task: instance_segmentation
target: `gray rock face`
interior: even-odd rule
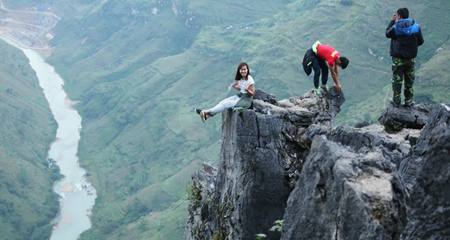
[[[410,208],[411,206],[410,219],[400,239],[450,239],[450,139],[450,105],[441,105],[433,112],[433,116],[422,133],[418,145],[414,150],[413,153],[419,156],[421,160],[416,175],[417,176],[411,191]]]
[[[408,190],[411,191],[414,184],[424,162],[424,157],[429,150],[431,140],[434,136],[433,132],[435,128],[444,126],[448,126],[448,122],[450,118],[450,109],[447,105],[441,104],[434,108],[430,115],[428,122],[425,126],[421,132],[420,136],[416,142],[417,143],[411,150],[407,157],[401,162],[399,170],[403,178]]]
[[[257,91],[252,110],[244,110],[240,112],[227,111],[223,113],[222,142],[220,165],[216,167],[207,165],[203,170],[194,174],[191,195],[190,215],[185,230],[184,239],[255,239],[255,234],[264,234],[271,239],[449,239],[449,185],[450,170],[448,165],[450,141],[449,118],[450,107],[442,104],[430,114],[426,107],[416,106],[406,113],[406,108],[385,110],[382,117],[403,127],[392,131],[380,125],[370,125],[359,128],[347,127],[333,127],[333,120],[346,98],[333,88],[320,99],[309,92],[302,96],[279,101],[273,95]],[[276,220],[283,220],[281,233],[269,231]]]
[[[224,125],[223,129],[224,133],[222,146],[220,167],[216,185],[218,192],[214,198],[217,214],[215,219],[221,235],[231,239],[254,239],[255,234],[266,232],[275,220],[282,219],[290,189],[284,175],[283,161],[282,154],[276,146],[282,143],[280,133],[284,126],[283,120],[275,116],[261,115],[249,110],[245,110],[238,115],[230,111],[223,114]]]
[[[307,127],[315,122],[330,126],[340,108],[344,98],[342,93],[337,93],[326,98],[319,98],[310,93],[283,101],[282,104],[277,103],[274,96],[258,90],[253,105],[253,110],[245,110],[236,112],[230,111],[223,112],[222,141],[221,157],[220,164],[213,188],[208,188],[212,183],[203,179],[213,180],[214,177],[207,178],[205,171],[200,171],[193,175],[194,184],[191,191],[192,198],[198,200],[192,201],[189,208],[190,214],[185,230],[184,239],[255,239],[255,234],[265,233],[269,239],[280,239],[280,233],[269,231],[275,220],[282,220],[288,198],[293,186],[292,182],[301,169],[308,147],[299,142],[300,136],[306,131]]]
[[[328,136],[324,135],[316,135],[312,142],[311,150],[295,188],[290,196],[284,218],[282,239],[398,239],[406,223],[406,195],[400,179],[396,171],[396,165],[389,159],[389,155],[385,156],[384,151],[391,151],[382,145],[389,145],[389,141],[383,142],[383,136],[378,136],[373,132],[354,132],[350,129],[339,128]],[[362,147],[365,143],[358,140],[365,139],[379,139],[372,148]]]
[[[217,167],[209,163],[204,163],[202,170],[196,172],[192,175],[193,185],[189,190],[189,198],[190,202],[189,211],[189,217],[185,229],[185,236],[192,236],[188,239],[213,239],[212,234],[215,230],[215,226],[212,225],[214,213],[211,206],[212,199],[215,188],[216,179],[218,171]]]
[[[291,190],[285,176],[283,157],[284,153],[279,152],[283,136],[279,133],[287,126],[281,116],[261,115],[252,110],[244,110],[240,113],[231,111],[223,112],[223,130],[221,160],[214,188],[208,188],[203,185],[210,185],[214,183],[198,184],[204,173],[198,172],[193,176],[194,184],[194,192],[198,192],[202,199],[209,199],[209,202],[203,201],[191,202],[190,209],[190,217],[185,230],[184,239],[254,239],[256,234],[268,231],[274,221],[283,217],[287,199]]]
[[[410,152],[411,143],[408,139],[412,136],[418,136],[420,132],[419,130],[409,129],[403,129],[395,134],[388,134],[381,125],[374,125],[373,126],[365,127],[360,129],[356,129],[347,127],[339,127],[335,128],[330,132],[329,137],[330,140],[338,142],[345,146],[352,148],[356,153],[368,154],[374,150],[380,150],[386,158],[398,167],[401,163],[402,159]]]
[[[399,106],[401,107],[395,107],[389,104],[378,120],[381,124],[385,126],[387,130],[396,131],[400,130],[404,128],[422,129],[425,124],[427,123],[429,116],[430,109],[428,105],[419,104],[409,107]]]

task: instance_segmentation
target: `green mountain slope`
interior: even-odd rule
[[[79,109],[83,116],[85,125],[80,148],[80,156],[84,165],[94,173],[94,185],[102,190],[93,215],[94,228],[83,235],[87,238],[103,235],[131,234],[128,225],[145,219],[147,214],[164,210],[183,196],[183,184],[172,184],[178,173],[189,165],[204,161],[217,161],[220,132],[220,117],[202,125],[197,116],[191,112],[193,107],[209,107],[229,94],[226,90],[233,76],[237,63],[241,61],[249,62],[257,83],[257,87],[276,94],[281,98],[302,94],[312,88],[312,79],[305,76],[300,64],[304,51],[317,39],[334,46],[351,59],[351,67],[341,72],[341,82],[347,94],[347,103],[341,115],[342,119],[350,119],[349,124],[365,119],[374,120],[382,109],[382,99],[369,100],[366,96],[378,96],[390,83],[389,40],[384,37],[385,28],[396,7],[386,8],[387,1],[363,1],[350,5],[344,5],[334,1],[311,2],[307,1],[296,1],[272,11],[271,16],[260,14],[261,10],[254,10],[254,17],[235,20],[232,14],[222,7],[222,12],[213,12],[220,21],[207,21],[211,15],[211,11],[204,11],[192,1],[185,4],[159,5],[158,21],[143,22],[127,13],[127,20],[122,20],[116,31],[107,34],[108,38],[96,48],[86,48],[93,53],[87,58],[62,65],[60,61],[71,57],[57,51],[50,59],[58,69],[70,66],[63,74],[69,82],[69,92],[77,99],[82,100]],[[411,7],[411,16],[417,18],[425,31],[439,32],[437,26],[431,25],[433,19],[426,20],[419,16],[424,6]],[[437,43],[432,43],[423,47],[419,65],[433,57],[430,49],[446,41],[436,39]],[[88,17],[99,21],[95,16],[101,12],[105,19],[112,19],[107,6]],[[90,36],[82,35],[77,46],[83,49],[82,40],[88,38],[83,44],[89,44]],[[54,43],[71,44],[67,38],[57,39]],[[213,9],[222,3],[214,1],[209,9]],[[99,29],[93,27],[89,33],[95,35]],[[182,228],[170,230],[181,234]],[[122,5],[117,2],[108,2],[112,5]],[[96,22],[94,26],[103,26],[101,22]],[[367,111],[371,106],[376,111]]]
[[[406,6],[422,28],[426,44],[420,48],[417,67],[416,95],[418,101],[448,101],[449,75],[442,66],[447,57],[448,33],[446,25],[450,20],[446,13],[450,8],[450,2],[443,0],[429,2],[404,0],[393,3],[387,0],[373,1],[366,0],[320,1],[300,0],[282,1],[268,0],[258,1],[242,0],[202,1],[198,0],[170,1],[109,0],[59,1],[51,1],[62,14],[62,18],[54,30],[56,35],[51,43],[55,53],[48,59],[66,81],[65,87],[71,99],[80,101],[77,107],[84,121],[79,151],[80,163],[93,174],[93,183],[97,190],[98,195],[92,219],[94,227],[82,235],[82,239],[120,239],[122,235],[137,238],[165,239],[168,235],[181,237],[187,210],[180,207],[190,175],[205,161],[217,161],[220,148],[220,116],[211,119],[204,125],[193,111],[193,107],[208,108],[234,92],[226,91],[234,76],[239,61],[249,62],[257,88],[277,95],[281,99],[294,95],[300,95],[313,88],[312,78],[305,75],[301,67],[304,51],[317,40],[333,46],[350,59],[349,68],[340,71],[340,79],[347,101],[337,120],[337,124],[352,124],[364,120],[375,122],[385,103],[386,96],[390,96],[391,62],[389,55],[389,39],[385,38],[385,28],[397,8]],[[22,6],[35,1],[19,0]]]
[[[2,53],[0,60],[0,116],[1,120],[0,129],[0,227],[2,233],[0,239],[49,239],[52,226],[50,222],[57,214],[59,207],[57,194],[52,191],[52,185],[60,176],[57,169],[49,169],[46,158],[48,149],[56,134],[56,125],[34,72],[28,64],[25,55],[20,51],[0,40],[0,46]]]
[[[217,161],[219,134],[210,138],[202,137],[219,128],[219,121],[203,129],[199,129],[198,121],[191,118],[186,123],[186,117],[191,117],[191,106],[180,111],[179,104],[184,104],[183,95],[170,93],[172,86],[178,88],[179,79],[189,74],[189,80],[183,82],[181,92],[194,85],[189,82],[199,76],[185,71],[194,68],[202,74],[214,75],[218,68],[211,68],[209,60],[196,53],[192,54],[192,60],[182,52],[189,52],[205,22],[210,22],[211,17],[199,15],[195,9],[189,9],[189,5],[198,6],[200,2],[181,2],[157,1],[145,3],[110,1],[103,4],[93,1],[90,13],[85,11],[83,21],[76,21],[68,16],[62,19],[54,32],[65,31],[69,26],[76,30],[66,34],[57,34],[52,43],[55,47],[54,55],[49,59],[66,81],[67,90],[72,99],[81,101],[77,107],[83,117],[83,131],[79,154],[82,164],[93,173],[93,182],[99,194],[94,210],[93,221],[94,227],[82,236],[94,238],[127,232],[127,225],[150,213],[168,209],[185,195],[185,188],[193,171],[197,169],[202,161]],[[234,24],[244,20],[250,23],[262,17],[278,12],[285,3],[273,1],[267,6],[252,9],[248,1],[236,9],[233,5],[239,1],[224,4],[230,6],[230,15],[237,14],[228,24]],[[230,78],[225,72],[234,74],[236,61],[230,66],[221,65],[223,78]],[[167,225],[167,233],[182,235],[183,228],[174,229]],[[184,222],[188,212],[184,211],[177,221]],[[86,10],[81,3],[76,10]],[[118,19],[106,23],[105,19]],[[193,131],[192,126],[196,126],[199,131]],[[200,69],[201,64],[208,69]],[[186,151],[195,153],[186,155]]]

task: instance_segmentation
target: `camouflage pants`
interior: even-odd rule
[[[393,100],[397,103],[401,104],[401,92],[403,79],[405,83],[404,86],[404,91],[405,103],[412,103],[414,94],[413,86],[415,78],[415,58],[409,59],[394,58],[393,59],[392,71],[393,73],[392,83],[393,95]]]

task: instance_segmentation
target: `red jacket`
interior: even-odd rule
[[[336,59],[340,57],[340,53],[329,45],[319,44],[317,47],[317,54],[318,56],[326,61],[330,67],[333,67],[336,60]]]

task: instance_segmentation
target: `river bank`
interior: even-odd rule
[[[49,103],[50,108],[58,124],[56,139],[49,150],[48,157],[56,161],[64,178],[55,184],[54,191],[61,196],[60,203],[60,214],[55,220],[56,224],[52,234],[51,240],[56,240],[77,239],[80,234],[91,227],[90,216],[92,208],[95,202],[96,194],[95,190],[85,177],[86,171],[79,166],[77,154],[78,144],[80,138],[81,124],[81,117],[75,109],[74,109],[63,88],[65,82],[44,59],[40,54],[35,51],[27,49],[21,49],[30,61],[30,65],[36,72],[41,87]]]
[[[55,71],[53,67],[46,62],[44,56],[39,52],[35,50],[23,48],[7,39],[1,38],[6,42],[21,50],[29,60],[29,64],[35,72],[48,103],[54,118],[58,124],[55,140],[51,145],[48,154],[48,159],[54,160],[59,167],[60,171],[64,178],[55,183],[53,189],[60,197],[60,214],[52,221],[55,225],[50,240],[64,240],[77,239],[81,233],[91,228],[90,215],[96,199],[96,192],[86,177],[87,171],[79,166],[79,160],[77,155],[78,145],[80,138],[80,132],[82,128],[81,121],[81,117],[73,107],[74,102],[69,99],[64,89],[64,80]]]

